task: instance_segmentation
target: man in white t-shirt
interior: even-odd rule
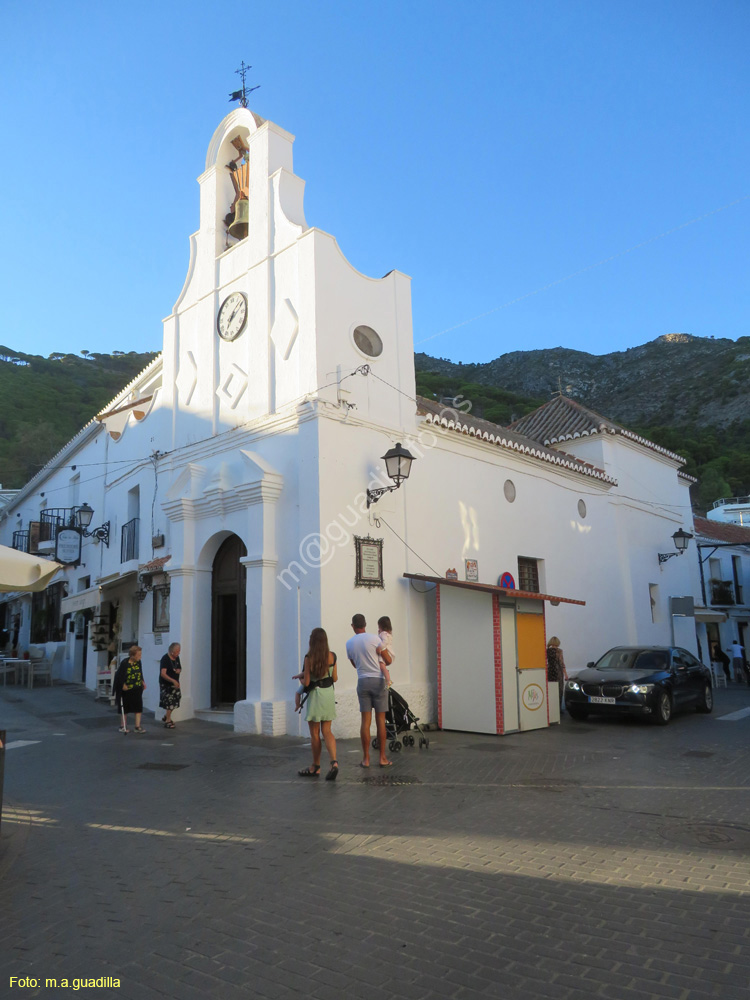
[[[363,615],[355,614],[351,624],[355,634],[346,643],[346,654],[358,673],[357,691],[361,716],[361,728],[360,732],[363,751],[363,757],[360,767],[370,767],[370,739],[372,712],[375,711],[381,767],[391,766],[392,762],[386,756],[386,734],[385,717],[388,707],[388,689],[390,682],[388,667],[392,661],[392,657],[378,635],[366,632],[366,621]]]
[[[729,651],[733,661],[733,666],[736,683],[743,683],[745,671],[745,663],[744,650],[739,641],[735,640],[730,647]]]

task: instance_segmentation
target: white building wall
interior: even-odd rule
[[[692,559],[688,556],[676,556],[659,564],[658,553],[676,553],[672,536],[680,527],[692,534],[692,513],[688,483],[678,477],[679,463],[651,449],[618,435],[598,435],[561,443],[559,449],[602,468],[618,482],[609,495],[616,546],[612,559],[621,579],[621,598],[625,614],[623,624],[629,635],[619,641],[631,643],[669,644],[673,642],[670,597],[692,596],[695,592]],[[674,642],[697,653],[694,624],[691,619],[674,618]],[[655,592],[657,601],[652,614],[651,597]]]

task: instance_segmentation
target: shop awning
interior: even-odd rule
[[[694,610],[694,615],[696,622],[711,623],[720,623],[727,620],[727,615],[723,612],[710,608],[696,606]]]
[[[554,605],[566,603],[584,606],[585,601],[552,595],[506,588],[495,585],[482,583],[449,579],[443,577],[427,576],[421,574],[405,573],[402,575],[407,579],[420,581],[490,593],[494,593],[515,599],[526,599],[546,601]]]
[[[127,582],[132,578],[137,577],[137,570],[132,570],[122,574],[117,573],[97,579],[97,583],[99,588],[103,590],[116,587]]]
[[[64,598],[61,602],[61,614],[72,614],[90,608],[100,607],[101,598],[99,586],[89,588],[74,595]]]

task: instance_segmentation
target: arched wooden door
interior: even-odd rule
[[[239,536],[232,535],[223,542],[215,557],[212,572],[212,642],[211,667],[211,698],[213,707],[231,705],[246,698],[246,571],[239,558],[246,556],[246,549]]]

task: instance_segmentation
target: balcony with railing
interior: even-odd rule
[[[25,553],[29,553],[29,530],[27,529],[13,532],[12,541],[12,548]]]
[[[734,505],[750,505],[750,496],[738,496],[736,497],[720,498],[712,504],[712,510],[723,506]]]
[[[711,601],[712,605],[729,606],[735,605],[735,591],[733,585],[733,581],[729,580],[710,579]]]
[[[139,542],[140,518],[134,518],[123,525],[121,531],[121,562],[128,562],[139,558]]]
[[[57,531],[61,528],[75,526],[75,516],[76,508],[48,508],[40,512],[40,517],[39,542],[54,542],[57,535]]]

